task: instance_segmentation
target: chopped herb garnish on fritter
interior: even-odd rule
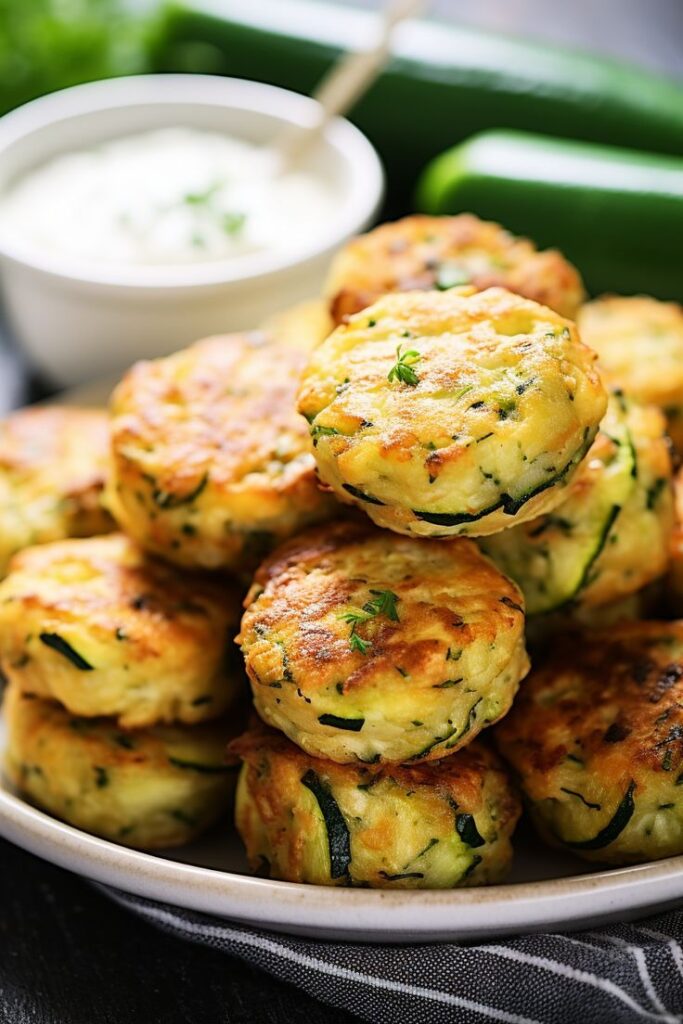
[[[399,599],[395,593],[389,590],[369,590],[373,598],[365,603],[362,609],[350,609],[339,614],[337,618],[352,626],[349,638],[349,643],[352,650],[365,654],[370,646],[370,642],[362,639],[357,632],[357,626],[374,618],[379,615],[383,615],[391,621],[398,622],[399,617],[396,605]]]
[[[366,603],[363,607],[365,611],[372,615],[384,615],[392,621],[399,621],[398,613],[396,608],[396,604],[399,599],[397,595],[389,590],[375,590],[371,589],[370,592],[373,596],[373,600]]]
[[[355,628],[350,632],[349,642],[351,649],[365,655],[370,645],[370,641],[365,641],[356,633]]]
[[[395,380],[413,387],[419,383],[419,377],[413,368],[414,364],[420,360],[421,356],[417,350],[411,349],[401,352],[402,346],[400,343],[396,350],[396,362],[387,375],[387,379],[390,383]]]

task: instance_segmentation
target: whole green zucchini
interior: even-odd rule
[[[497,220],[513,231],[530,237],[541,246],[558,246],[579,268],[590,292],[647,293],[659,298],[683,301],[683,260],[680,240],[683,236],[683,159],[520,133],[486,132],[442,154],[428,166],[418,184],[417,205],[421,211],[436,214],[471,211],[485,218]]]
[[[439,21],[410,21],[396,30],[393,60],[351,116],[377,147],[387,167],[394,204],[405,198],[427,160],[475,132],[489,128],[515,128],[683,155],[683,86],[625,64],[564,50],[544,43],[527,42]],[[204,72],[256,79],[308,94],[342,49],[367,47],[373,40],[375,21],[371,12],[309,0],[171,0],[164,14],[153,60],[156,70]]]

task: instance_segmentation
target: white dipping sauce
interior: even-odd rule
[[[265,250],[286,253],[304,248],[324,231],[336,209],[335,194],[331,182],[303,168],[274,175],[272,153],[221,133],[177,127],[140,133],[106,143],[94,148],[59,156],[13,183],[0,199],[0,230],[24,245],[39,246],[44,253],[78,258],[102,264],[174,265],[227,259]]]

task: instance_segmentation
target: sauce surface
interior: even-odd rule
[[[236,258],[263,251],[284,253],[300,250],[319,237],[335,213],[335,191],[330,181],[302,167],[275,176],[269,151],[221,133],[179,127],[149,131],[120,138],[89,149],[60,155],[15,181],[0,197],[0,230],[8,237],[56,255],[105,264],[178,265]]]

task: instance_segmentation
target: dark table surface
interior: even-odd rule
[[[0,841],[0,1024],[220,1024],[342,1024],[350,1018],[236,960],[165,935],[129,915],[82,880]],[[497,30],[520,32],[629,58],[683,77],[683,3],[678,0],[572,0],[479,0],[437,0],[433,6],[440,14]],[[31,377],[12,348],[0,345],[0,412],[47,392],[46,384]],[[379,0],[357,0],[362,6],[377,7]]]
[[[352,1021],[350,1016],[328,1009],[312,998],[236,960],[161,933],[117,906],[95,889],[74,876],[0,841],[0,1023],[7,1024],[179,1024],[324,1024]]]

